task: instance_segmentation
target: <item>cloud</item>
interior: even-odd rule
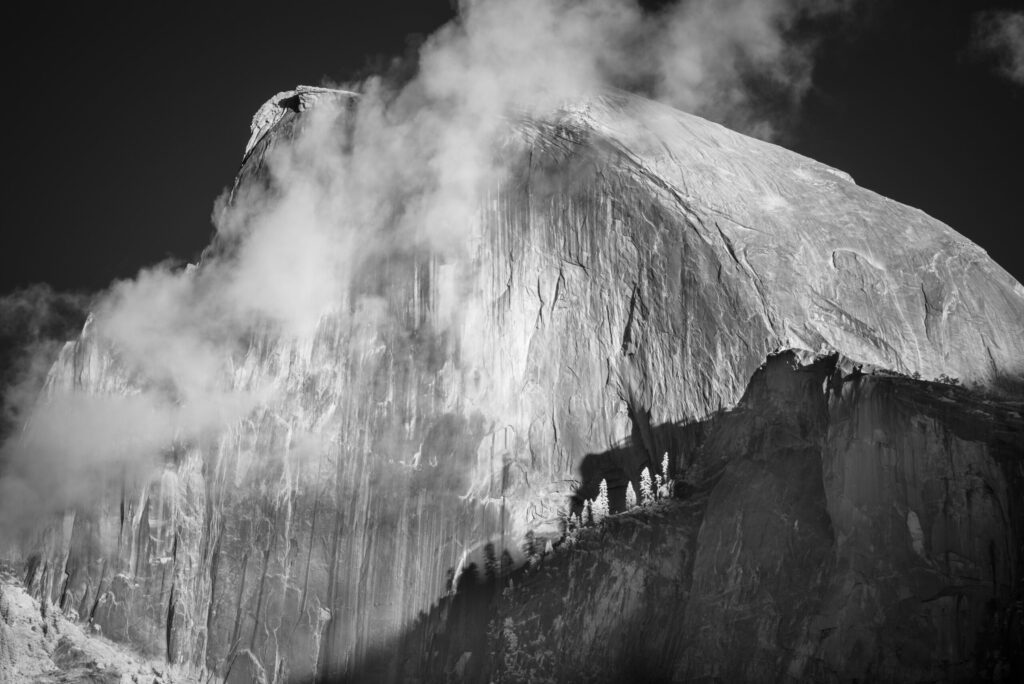
[[[802,21],[845,11],[849,3],[802,0],[690,0],[647,11],[635,0],[464,0],[457,18],[422,43],[415,75],[398,83],[383,74],[344,86],[359,93],[357,106],[318,91],[304,94],[320,104],[307,110],[291,136],[277,136],[264,154],[264,176],[246,179],[217,201],[213,214],[217,236],[198,267],[166,263],[142,269],[136,278],[115,283],[99,300],[72,367],[93,370],[55,379],[21,431],[0,449],[0,519],[29,521],[89,499],[106,478],[130,468],[154,469],[171,444],[191,444],[232,424],[254,408],[280,401],[285,380],[269,378],[257,386],[238,374],[256,339],[296,351],[315,335],[325,316],[351,333],[349,345],[378,344],[359,330],[405,329],[410,303],[389,301],[398,280],[410,284],[425,251],[441,264],[468,254],[482,196],[507,173],[507,155],[499,153],[513,118],[544,115],[611,86],[639,92],[767,138],[779,133],[779,115],[790,115],[811,83],[814,43],[801,34]],[[461,283],[439,277],[431,324],[442,329],[460,317]],[[762,106],[761,96],[768,91],[783,108]]]
[[[3,409],[0,415],[0,439],[33,408],[48,372],[65,342],[77,335],[86,317],[90,302],[89,296],[81,293],[55,291],[46,284],[35,284],[0,297],[0,385],[3,389],[2,404]]]
[[[1009,80],[1019,85],[1024,85],[1024,12],[997,11],[979,13],[975,18],[972,45],[978,51],[992,56],[997,60],[1000,73]]]
[[[856,4],[851,0],[694,0],[664,4],[659,10],[647,11],[631,0],[523,0],[512,4],[489,0],[470,0],[461,4],[461,19],[432,36],[423,50],[421,78],[427,90],[500,111],[511,102],[529,102],[542,107],[606,85],[638,91],[684,110],[707,117],[749,133],[771,137],[784,119],[788,120],[811,84],[815,38],[804,30],[804,24],[827,17],[846,16]],[[789,106],[772,113],[762,102],[767,94]]]
[[[803,24],[823,18],[847,15],[855,3],[835,0],[705,0],[674,4],[664,25],[664,35],[654,47],[658,67],[656,97],[685,111],[696,113],[757,137],[771,139],[786,132],[784,122],[793,120],[799,104],[811,86],[816,36],[801,29]]]
[[[96,501],[112,483],[124,479],[146,478],[167,454],[205,435],[213,435],[225,424],[239,419],[254,406],[241,393],[224,395],[215,400],[177,404],[153,392],[118,394],[90,394],[79,392],[60,392],[39,403],[19,434],[3,446],[0,455],[5,465],[0,482],[0,542],[16,537],[18,533],[42,522],[40,516]]]

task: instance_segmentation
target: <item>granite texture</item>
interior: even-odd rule
[[[625,95],[609,93],[540,120],[525,118],[510,124],[506,174],[482,201],[462,256],[401,249],[365,264],[348,297],[350,316],[325,318],[310,338],[285,342],[263,329],[253,332],[233,362],[229,390],[272,390],[266,403],[226,431],[167,446],[159,472],[122,477],[85,507],[69,513],[24,554],[27,587],[115,638],[195,672],[279,682],[339,678],[364,666],[379,645],[397,638],[443,595],[449,572],[477,556],[488,541],[515,554],[526,531],[555,542],[570,495],[596,490],[595,472],[612,479],[612,500],[668,450],[675,474],[695,468],[699,443],[720,471],[699,515],[686,507],[666,530],[648,523],[645,551],[568,571],[596,574],[592,607],[572,613],[591,627],[551,637],[620,657],[601,643],[619,640],[618,605],[667,605],[685,594],[685,606],[657,629],[675,659],[657,661],[664,676],[737,678],[902,675],[901,649],[941,647],[953,668],[978,653],[979,631],[994,619],[984,601],[1019,590],[1020,525],[1010,504],[1019,493],[1019,450],[996,454],[983,432],[995,429],[981,414],[961,416],[963,430],[939,419],[942,398],[900,390],[902,381],[848,380],[825,397],[823,375],[752,386],[751,378],[773,352],[794,349],[803,360],[836,354],[842,368],[885,369],[928,380],[948,375],[979,393],[1011,397],[1024,383],[1024,289],[974,244],[923,213],[859,188],[845,173],[681,112]],[[265,166],[273,149],[292,144],[311,108],[340,104],[339,117],[353,107],[350,94],[308,89],[279,94],[259,112],[234,191],[273,182]],[[51,371],[50,392],[124,393],[139,383],[87,327]],[[704,425],[754,391],[782,394],[728,418],[736,429],[698,437],[663,426]],[[912,677],[935,675],[923,654]],[[666,585],[652,594],[643,588],[647,574]],[[231,252],[226,240],[209,254]]]

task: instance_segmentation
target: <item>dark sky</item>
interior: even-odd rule
[[[193,259],[211,238],[211,204],[237,171],[253,112],[271,95],[300,83],[319,84],[325,77],[340,82],[387,56],[405,52],[411,34],[427,35],[452,16],[449,0],[376,1],[372,3],[279,3],[264,11],[249,3],[190,9],[183,5],[140,3],[135,11],[82,2],[58,14],[51,6],[7,11],[2,31],[7,96],[5,154],[7,185],[0,250],[0,293],[34,282],[47,282],[59,289],[97,289],[164,258]],[[811,91],[786,146],[851,173],[859,184],[935,215],[981,245],[1019,280],[1024,280],[1022,238],[1024,199],[1024,88],[999,77],[992,62],[968,50],[972,12],[983,7],[1024,8],[1024,4],[936,0],[866,0],[864,11],[822,40]]]

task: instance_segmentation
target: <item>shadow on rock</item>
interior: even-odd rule
[[[801,365],[793,353],[773,356],[755,373],[737,407],[699,423],[639,426],[627,443],[581,459],[581,485],[571,506],[595,495],[600,480],[607,480],[612,512],[625,508],[625,487],[668,452],[678,485],[674,498],[577,530],[537,563],[503,573],[466,569],[455,590],[402,632],[354,662],[349,675],[319,681],[370,682],[602,682],[645,681],[1020,680],[1022,673],[1022,550],[1024,546],[1024,420],[1019,402],[992,399],[951,384],[841,369],[836,356]]]

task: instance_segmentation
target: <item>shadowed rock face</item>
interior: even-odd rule
[[[607,96],[545,120],[519,123],[508,177],[484,200],[464,259],[405,250],[368,265],[347,306],[373,315],[325,318],[312,338],[285,344],[269,333],[254,333],[234,364],[233,389],[275,388],[271,401],[225,433],[168,448],[165,467],[154,477],[120,478],[89,507],[70,513],[26,554],[29,588],[102,625],[103,633],[179,663],[232,676],[234,664],[278,681],[341,677],[395,638],[444,591],[446,574],[490,539],[515,541],[529,529],[557,537],[557,517],[586,458],[623,443],[620,487],[669,450],[676,469],[692,466],[694,435],[666,439],[658,426],[705,421],[751,392],[768,393],[757,409],[721,418],[736,428],[700,436],[716,479],[698,513],[686,508],[685,523],[653,533],[650,550],[593,570],[595,613],[574,613],[588,624],[582,643],[601,649],[622,626],[605,598],[637,590],[640,570],[654,564],[676,591],[634,601],[687,599],[662,632],[678,659],[657,661],[667,677],[754,677],[764,672],[896,673],[898,639],[945,644],[951,663],[976,649],[967,633],[991,615],[972,596],[1005,598],[1018,582],[1019,526],[1011,510],[1013,449],[993,450],[983,414],[961,416],[956,431],[934,417],[944,404],[924,393],[899,394],[900,381],[850,380],[824,400],[822,370],[747,388],[752,374],[775,349],[841,353],[845,360],[931,378],[944,374],[990,391],[1018,387],[1024,377],[1024,289],[970,242],[923,214],[857,187],[841,172],[691,116],[625,96]],[[294,140],[308,108],[332,99],[320,92],[284,94],[262,110],[235,189],[268,182],[269,152]],[[135,382],[87,329],[53,369],[51,391],[124,392]],[[949,400],[962,410],[967,394]]]
[[[539,568],[521,571],[504,587],[464,591],[443,601],[355,677],[395,681],[681,682],[686,681],[1017,681],[1024,672],[1021,554],[1024,535],[1023,405],[978,400],[962,389],[903,378],[833,374],[834,358],[801,367],[791,354],[782,354],[756,373],[739,407],[696,426],[662,426],[661,439],[698,432],[689,484],[669,503],[612,517],[541,561]]]

